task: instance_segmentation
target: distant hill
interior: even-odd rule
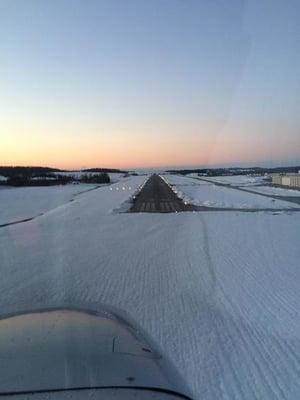
[[[103,173],[101,172],[112,173],[128,173],[128,171],[126,171],[118,169],[101,168],[92,168],[88,169],[83,169],[82,172],[96,172]]]
[[[43,176],[48,176],[52,174],[56,174],[62,172],[74,172],[71,170],[64,170],[56,168],[47,167],[33,166],[0,166],[0,175],[7,177],[24,176],[28,177]],[[118,169],[106,168],[92,168],[86,169],[81,170],[82,172],[109,173],[127,173],[127,171],[123,171]]]
[[[80,175],[75,173],[79,171],[63,170],[56,168],[33,166],[0,166],[0,175],[6,178],[0,180],[0,185],[23,186],[39,186],[62,185],[73,182],[90,183],[96,184],[109,183],[110,181],[110,177],[107,173],[127,173],[126,171],[122,171],[118,169],[99,168],[95,168],[80,170]]]
[[[47,176],[52,173],[62,172],[62,170],[54,168],[47,167],[31,166],[0,166],[0,175],[8,177],[23,176]]]
[[[192,173],[205,174],[209,176],[235,175],[257,174],[274,173],[296,173],[300,170],[300,166],[292,166],[288,167],[276,167],[272,168],[256,167],[242,168],[238,167],[232,168],[212,168],[192,169],[168,170],[165,172],[180,174],[184,175]]]

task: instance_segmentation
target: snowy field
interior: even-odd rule
[[[176,175],[163,175],[164,180],[170,184],[179,196],[189,203],[195,205],[211,207],[232,208],[265,209],[269,208],[284,209],[299,207],[298,205],[287,201],[277,200],[270,198],[221,186],[216,185],[212,183],[194,178],[187,177]]]
[[[297,400],[300,392],[300,272],[299,265],[300,251],[298,246],[300,213],[292,212],[275,215],[268,213],[215,212],[165,214],[125,213],[119,214],[113,211],[121,206],[144,181],[145,177],[130,177],[124,182],[85,193],[67,203],[48,212],[32,221],[0,229],[0,270],[1,276],[0,311],[4,312],[8,305],[21,305],[64,301],[105,303],[125,309],[149,332],[180,369],[194,391],[196,399],[256,400]],[[7,208],[13,208],[15,203],[5,203]]]
[[[213,182],[228,184],[232,186],[243,187],[247,187],[249,189],[258,193],[274,195],[283,196],[293,196],[300,197],[300,190],[293,189],[268,186],[264,186],[266,181],[264,176],[256,176],[238,175],[236,176],[231,176],[209,177],[203,177],[203,179]],[[188,176],[194,176],[198,174],[191,174]]]
[[[39,215],[72,200],[81,193],[96,188],[96,185],[83,184],[75,185],[68,185],[51,186],[37,187],[7,187],[0,190],[0,225],[38,216]]]
[[[255,185],[262,184],[266,181],[264,176],[259,176],[237,175],[233,175],[231,176],[225,176],[209,177],[203,176],[203,178],[209,180],[213,182],[217,182],[225,184],[227,184],[235,186],[251,186]],[[195,175],[194,173],[193,176]]]
[[[76,185],[68,184],[69,185],[64,185],[36,187],[22,187],[0,186],[0,225],[17,221],[38,216],[39,215],[64,204],[72,200],[77,196],[82,194],[87,191],[92,190],[101,185],[91,184],[80,184]],[[122,174],[110,174],[111,181],[116,182],[122,178]]]
[[[76,170],[72,171],[59,172],[58,175],[66,176],[70,176],[76,178],[74,179],[79,179],[84,175],[93,176],[101,174],[98,172],[92,172],[77,170],[79,171]],[[110,175],[111,182],[118,182],[124,175],[124,173],[108,173],[109,177]]]
[[[300,190],[291,189],[287,188],[274,187],[270,186],[259,186],[257,187],[251,187],[251,190],[256,192],[270,195],[285,196],[287,196],[300,197]]]

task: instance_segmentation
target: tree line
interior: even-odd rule
[[[110,177],[108,173],[102,169],[97,169],[97,171],[89,171],[87,170],[81,175],[64,174],[62,170],[46,167],[0,167],[0,174],[8,179],[6,180],[0,181],[0,184],[4,185],[19,186],[40,186],[63,185],[70,183],[80,183],[103,184],[110,183]]]

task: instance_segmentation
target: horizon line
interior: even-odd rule
[[[236,162],[228,164],[194,165],[168,165],[164,166],[134,167],[119,167],[97,166],[84,166],[80,168],[64,168],[56,166],[42,165],[19,165],[15,164],[5,165],[0,165],[0,168],[42,168],[57,169],[63,171],[81,171],[90,169],[117,170],[121,171],[148,170],[153,170],[188,169],[216,169],[220,168],[229,169],[242,169],[265,168],[285,168],[300,167],[300,162],[294,162],[286,163],[288,162],[280,163],[270,162],[266,161],[265,163],[255,163],[254,162],[252,166],[251,163],[242,165],[243,163]]]

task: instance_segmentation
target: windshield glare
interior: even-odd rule
[[[196,399],[296,399],[300,392],[299,363],[300,323],[299,228],[300,208],[299,29],[300,3],[293,0],[178,1],[94,0],[27,1],[1,0],[0,5],[0,275],[0,361],[12,391],[25,390],[21,370],[24,365],[29,381],[39,389],[73,388],[74,376],[69,357],[78,360],[78,383],[94,384],[98,374],[106,386],[111,384],[108,366],[116,354],[102,349],[124,348],[113,333],[97,335],[99,327],[92,317],[70,316],[59,326],[60,317],[47,319],[49,305],[94,307],[98,311],[105,305],[129,316],[130,323],[123,322],[130,332],[136,324],[152,339],[153,354],[140,349],[135,342],[118,353],[120,369],[114,368],[113,382],[117,382],[132,361],[136,372],[125,375],[126,385],[138,387],[140,374],[157,389],[170,390],[169,386]],[[41,319],[31,313],[12,319],[5,318],[12,308],[17,314],[37,308],[44,309]],[[29,367],[42,348],[44,352],[36,375]],[[28,325],[23,329],[16,322],[24,319]],[[49,368],[54,374],[40,376]],[[167,363],[161,365],[156,353]]]

